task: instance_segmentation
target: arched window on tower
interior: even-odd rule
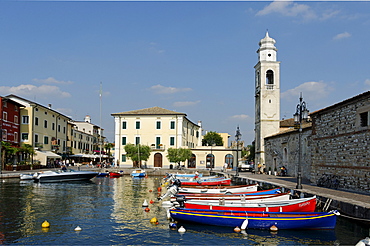
[[[274,74],[272,70],[268,70],[266,73],[266,85],[273,85],[274,83]]]

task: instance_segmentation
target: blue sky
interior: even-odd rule
[[[276,40],[278,59],[281,63],[281,118],[290,118],[294,113],[301,92],[311,112],[352,97],[370,89],[370,2],[305,2],[301,1],[255,2],[118,2],[0,1],[0,95],[5,96],[12,93],[45,105],[52,104],[53,108],[77,120],[83,120],[86,115],[90,115],[93,123],[100,125],[100,112],[99,87],[102,82],[102,126],[109,141],[114,141],[114,119],[109,114],[157,106],[184,113],[194,122],[202,121],[205,131],[228,132],[234,141],[236,126],[240,126],[243,140],[249,145],[254,139],[254,67],[258,61],[257,51],[259,42],[268,30],[270,36]]]

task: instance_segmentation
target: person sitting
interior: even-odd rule
[[[62,165],[62,169],[61,170],[63,171],[67,171],[66,165]]]

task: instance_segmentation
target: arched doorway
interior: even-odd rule
[[[208,154],[206,157],[206,168],[211,168],[211,164],[212,164],[212,168],[214,168],[215,159],[213,154]]]
[[[234,159],[233,155],[229,154],[228,153],[225,157],[225,163],[229,164],[228,165],[228,169],[233,169],[233,157]]]
[[[191,158],[188,160],[188,168],[196,168],[196,158],[195,154],[192,154]]]
[[[154,167],[162,167],[162,158],[163,160],[162,154],[158,153],[157,152],[154,156]]]

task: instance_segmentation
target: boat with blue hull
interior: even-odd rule
[[[77,171],[70,169],[68,170],[52,171],[48,171],[38,172],[33,175],[33,179],[35,183],[42,182],[59,182],[78,181],[86,181],[91,179],[97,176],[99,172],[85,171]]]
[[[335,211],[327,212],[251,212],[247,211],[243,212],[239,211],[213,210],[191,209],[175,208],[177,209],[170,209],[169,211],[172,218],[177,221],[186,221],[196,223],[219,226],[234,227],[239,227],[243,229],[269,229],[273,226],[276,226],[278,230],[287,229],[295,230],[300,229],[335,229],[336,221],[339,212]]]
[[[134,177],[145,177],[146,175],[146,171],[141,169],[136,170],[132,171],[131,176]]]

